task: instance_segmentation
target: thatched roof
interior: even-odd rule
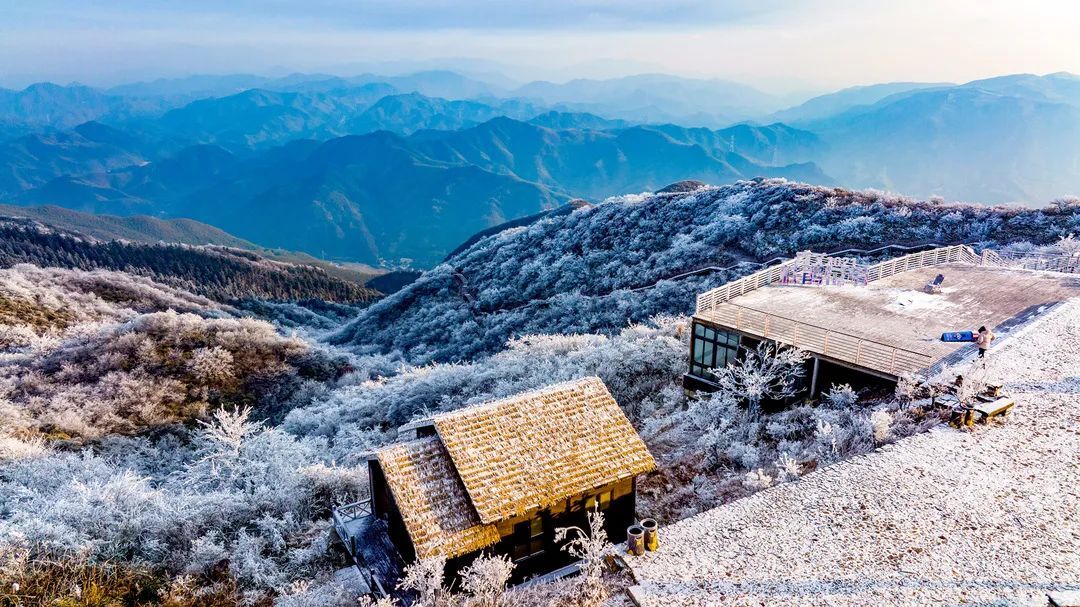
[[[419,559],[439,555],[452,557],[478,550],[499,541],[499,534],[494,526],[482,524],[470,503],[464,488],[439,437],[432,437],[392,445],[378,451],[376,455],[401,514]]]
[[[432,417],[432,421],[481,522],[491,523],[538,508],[542,508],[613,482],[653,470],[656,462],[602,381],[594,376],[495,401],[470,407]]]

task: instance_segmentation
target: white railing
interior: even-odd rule
[[[1070,255],[1029,253],[1025,254],[1009,253],[1003,253],[999,254],[992,251],[986,251],[992,254],[995,259],[995,265],[1018,268],[1022,269],[1052,271],[1067,273],[1080,273],[1080,253]]]
[[[907,271],[949,263],[962,262],[978,264],[982,263],[982,258],[966,245],[956,245],[952,246],[937,248],[893,258],[870,266],[868,273],[868,282],[884,278]]]
[[[698,295],[696,304],[697,314],[714,308],[718,305],[746,293],[780,280],[787,268],[793,266],[793,259],[774,266],[769,267],[725,284],[719,287]]]
[[[965,244],[931,249],[894,258],[868,266],[867,273],[867,281],[873,281],[906,271],[947,263],[960,262],[983,264],[985,257],[981,257]],[[699,315],[721,304],[746,293],[779,281],[785,273],[786,268],[793,267],[795,260],[791,260],[769,267],[698,295],[696,309]]]
[[[840,331],[726,302],[708,311],[705,316],[706,320],[730,327],[750,335],[795,347],[801,350],[826,356],[841,361],[863,366],[898,377],[907,373],[915,373],[933,363],[933,357],[927,354],[894,346]]]

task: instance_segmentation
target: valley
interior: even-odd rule
[[[0,202],[25,206],[53,205],[85,212],[195,219],[265,247],[301,251],[316,257],[394,268],[431,268],[472,233],[581,199],[595,202],[611,195],[652,191],[685,178],[715,183],[759,177],[781,177],[815,184],[878,188],[922,197],[1038,205],[1066,195],[1079,178],[1075,161],[1080,131],[1080,80],[1069,74],[1011,76],[962,84],[899,83],[841,90],[771,114],[766,95],[743,92],[744,105],[728,127],[694,113],[663,118],[627,112],[626,98],[656,93],[660,80],[646,78],[557,86],[539,83],[509,92],[449,72],[424,72],[407,79],[369,76],[341,79],[297,75],[231,94],[226,85],[249,86],[253,79],[223,77],[207,91],[181,80],[172,84],[189,96],[128,87],[111,91],[50,85],[4,92],[0,120],[27,133],[0,141]],[[668,79],[665,101],[678,90],[690,104],[722,84]],[[81,124],[48,121],[73,103],[84,109]]]

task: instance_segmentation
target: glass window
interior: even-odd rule
[[[705,351],[707,343],[701,339],[694,339],[694,362],[701,364],[706,364]],[[712,353],[710,350],[709,356],[710,360],[712,357]]]
[[[545,548],[544,542],[545,530],[544,520],[541,516],[514,525],[514,538],[513,557],[515,561],[531,557],[544,552]]]
[[[740,339],[738,334],[716,329],[695,322],[692,337],[690,369],[691,374],[708,379],[713,378],[712,369],[725,367],[736,360]]]
[[[599,510],[605,510],[609,508],[611,504],[612,498],[612,491],[608,491],[600,494],[599,499]]]

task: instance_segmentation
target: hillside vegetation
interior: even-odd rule
[[[675,193],[619,197],[567,214],[550,216],[528,226],[509,229],[483,239],[422,276],[416,282],[365,310],[360,317],[335,336],[334,341],[368,353],[400,352],[411,362],[459,360],[497,351],[511,336],[532,333],[586,333],[617,330],[628,322],[641,322],[658,313],[688,313],[696,294],[757,268],[742,262],[761,261],[807,249],[827,251],[846,246],[866,248],[888,243],[1003,243],[1023,241],[1046,245],[1080,229],[1080,205],[1067,201],[1038,210],[1015,207],[991,207],[917,201],[873,191],[862,192],[765,179]],[[665,278],[702,267],[736,265],[735,269],[671,280]]]
[[[103,269],[123,271],[143,276],[220,301],[254,298],[290,301],[314,298],[335,302],[353,304],[371,302],[381,294],[355,282],[332,276],[325,270],[312,266],[271,261],[249,251],[224,247],[137,243],[115,240],[103,241],[45,225],[29,219],[0,217],[0,268],[23,264],[85,270]]]
[[[193,245],[215,245],[254,250],[255,245],[212,226],[189,219],[163,219],[143,215],[121,216],[85,213],[54,205],[40,206],[24,206],[0,205],[0,216],[32,219],[47,225],[79,233],[100,240],[124,240],[149,243],[163,242]]]
[[[807,247],[823,249],[901,239],[1004,240],[1050,243],[1077,228],[1080,206],[1066,201],[1039,211],[934,204],[773,180],[714,188],[681,183],[664,194],[616,198],[485,236],[371,309],[336,337],[347,350],[313,340],[322,332],[281,330],[343,315],[336,303],[307,301],[304,306],[250,299],[233,306],[130,272],[16,266],[0,270],[0,513],[0,565],[5,589],[26,605],[111,604],[217,607],[274,603],[287,607],[349,607],[357,600],[332,574],[340,566],[328,520],[330,507],[364,497],[368,485],[362,453],[396,439],[398,425],[421,416],[588,375],[601,376],[658,461],[659,470],[640,481],[640,509],[669,522],[932,427],[941,418],[917,403],[832,385],[821,403],[775,411],[747,398],[739,380],[763,373],[754,360],[779,359],[769,390],[789,385],[801,368],[798,352],[759,352],[721,378],[721,392],[693,400],[681,388],[689,337],[686,316],[648,314],[686,311],[697,290],[751,270],[747,261]],[[84,238],[35,229],[36,252],[78,259]],[[703,262],[736,263],[734,270],[666,282],[651,290],[630,290]],[[580,599],[571,579],[554,605]],[[278,319],[277,326],[245,316],[251,313]]]

